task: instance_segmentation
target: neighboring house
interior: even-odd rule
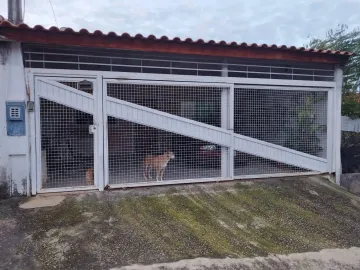
[[[14,25],[2,18],[0,22],[1,50],[0,91],[0,109],[3,113],[0,119],[0,181],[11,193],[27,195],[48,192],[110,188],[244,179],[288,175],[326,173],[339,176],[341,171],[340,152],[342,67],[352,54],[345,52],[319,50],[262,44],[231,43],[199,40],[149,36],[95,32],[90,34],[85,28],[77,32],[69,28],[61,30],[55,27],[47,29],[40,26],[30,27],[25,24]],[[168,150],[175,152],[175,159],[168,161],[162,183],[143,176],[143,161],[146,155],[159,155]]]

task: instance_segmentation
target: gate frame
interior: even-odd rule
[[[40,75],[29,72],[28,75],[28,92],[30,92],[30,101],[34,102],[34,110],[29,112],[30,159],[31,191],[32,195],[39,193],[64,192],[71,191],[91,190],[96,189],[103,190],[104,188],[103,181],[101,181],[103,173],[103,162],[101,161],[103,158],[103,145],[101,142],[103,141],[102,104],[102,98],[101,94],[102,84],[101,85],[102,78],[100,75],[94,76],[68,76],[63,74],[49,75]],[[41,151],[40,111],[40,99],[42,96],[36,90],[37,81],[41,81],[41,79],[50,82],[60,83],[58,81],[62,80],[67,81],[75,80],[73,81],[85,80],[92,81],[94,90],[92,96],[94,103],[93,114],[92,112],[94,126],[97,126],[96,131],[93,135],[94,155],[94,185],[90,186],[69,187],[53,188],[42,188],[42,174]],[[34,148],[30,147],[35,144]],[[68,87],[65,84],[64,87]]]
[[[233,100],[234,84],[222,83],[195,82],[179,81],[140,80],[142,79],[126,80],[109,79],[103,78],[103,106],[105,109],[105,104],[108,98],[113,99],[107,95],[107,83],[129,84],[142,85],[140,84],[151,85],[158,85],[191,86],[227,88],[229,90],[221,90],[224,92],[228,92],[224,101],[222,95],[221,106],[221,129],[227,129],[228,133],[233,137],[233,118],[234,112],[232,104],[233,104]],[[228,181],[233,179],[233,165],[232,167],[234,157],[233,152],[233,143],[228,147],[229,151],[225,158],[221,157],[221,177],[218,177],[199,179],[166,180],[161,182],[141,182],[135,183],[113,184],[112,183],[111,188],[118,188],[136,186],[142,186],[163,185],[185,183],[207,182],[214,181]],[[105,186],[110,185],[109,180],[108,143],[108,120],[107,122],[108,115],[104,109],[103,122],[105,123],[104,130],[104,176]],[[182,121],[195,122],[192,120],[184,118],[185,119]],[[158,110],[158,114],[168,114],[166,113]],[[207,125],[200,122],[199,125]],[[224,105],[223,102],[227,102]]]
[[[57,192],[94,189],[94,187],[86,187],[80,188],[72,187],[66,188],[42,189],[38,189],[41,183],[41,174],[37,170],[38,164],[41,159],[36,152],[38,145],[35,137],[39,135],[36,124],[38,120],[35,114],[39,113],[39,106],[36,101],[35,96],[35,85],[36,77],[42,77],[46,79],[56,78],[77,79],[93,79],[95,92],[103,94],[98,96],[97,101],[94,100],[96,105],[94,115],[98,115],[97,123],[97,139],[94,138],[94,148],[97,144],[98,152],[94,158],[94,165],[97,169],[97,188],[101,191],[105,189],[104,151],[105,145],[104,130],[106,129],[104,119],[105,115],[103,105],[106,99],[106,91],[104,91],[104,81],[114,80],[119,82],[127,80],[156,81],[179,83],[194,83],[221,84],[233,84],[233,89],[241,85],[255,86],[280,87],[286,87],[286,90],[312,90],[316,90],[322,87],[328,94],[327,107],[327,150],[328,173],[338,172],[338,169],[341,164],[337,164],[339,160],[338,146],[340,146],[340,137],[336,132],[336,128],[341,123],[333,123],[341,117],[339,109],[341,106],[341,100],[337,101],[334,97],[339,91],[339,82],[335,76],[335,81],[328,82],[326,81],[312,81],[267,79],[205,76],[178,75],[160,74],[118,72],[106,71],[67,70],[59,69],[25,68],[25,72],[27,79],[27,90],[29,97],[29,101],[35,102],[35,111],[29,111],[29,138],[31,193],[33,195],[44,192]],[[205,182],[229,180],[234,180],[233,172],[231,178],[198,179],[189,181],[185,180],[166,181],[158,183],[141,183],[141,186],[160,185],[201,182]],[[319,172],[308,172],[304,173],[276,174],[237,177],[236,179],[251,179],[253,178],[319,174]],[[135,183],[126,185],[127,186],[140,186]],[[98,159],[95,165],[95,158]],[[332,110],[335,106],[336,110]]]

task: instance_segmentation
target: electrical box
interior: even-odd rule
[[[7,129],[7,135],[10,136],[25,136],[25,102],[19,101],[7,101],[6,103],[6,107]]]

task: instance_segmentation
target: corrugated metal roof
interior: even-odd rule
[[[246,48],[258,48],[278,50],[285,51],[293,51],[323,54],[343,56],[349,57],[355,54],[351,52],[330,50],[315,49],[302,47],[289,46],[283,45],[279,45],[271,44],[273,45],[239,42],[231,42],[221,41],[217,42],[213,40],[206,41],[202,39],[194,40],[190,38],[182,39],[178,37],[171,39],[166,36],[158,37],[154,35],[150,35],[146,37],[140,34],[133,35],[133,36],[127,33],[118,34],[114,32],[110,32],[106,34],[99,30],[95,30],[94,32],[90,32],[86,29],[82,29],[78,31],[76,31],[71,28],[67,28],[63,27],[59,29],[58,27],[53,26],[48,28],[38,25],[31,27],[27,24],[23,23],[16,25],[13,24],[0,15],[0,28],[7,28],[28,30],[35,31],[58,33],[64,32],[73,34],[78,35],[93,36],[114,37],[127,39],[150,40],[162,42],[176,43],[199,44],[203,44],[217,46],[233,47]]]

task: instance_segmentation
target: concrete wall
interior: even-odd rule
[[[349,190],[349,191],[358,195],[360,195],[360,173],[349,173],[347,174],[342,174],[341,176],[341,180],[340,184],[345,188]]]
[[[26,136],[7,136],[6,110],[5,101],[27,101],[28,99],[26,88],[24,69],[21,50],[21,44],[16,42],[0,42],[0,197],[13,196],[19,196],[28,194],[29,182],[29,155],[28,126],[26,126]],[[27,124],[27,111],[25,108],[25,120]]]
[[[353,119],[347,116],[342,116],[341,119],[341,127],[342,131],[349,131],[356,132],[360,132],[360,120],[359,118]]]

